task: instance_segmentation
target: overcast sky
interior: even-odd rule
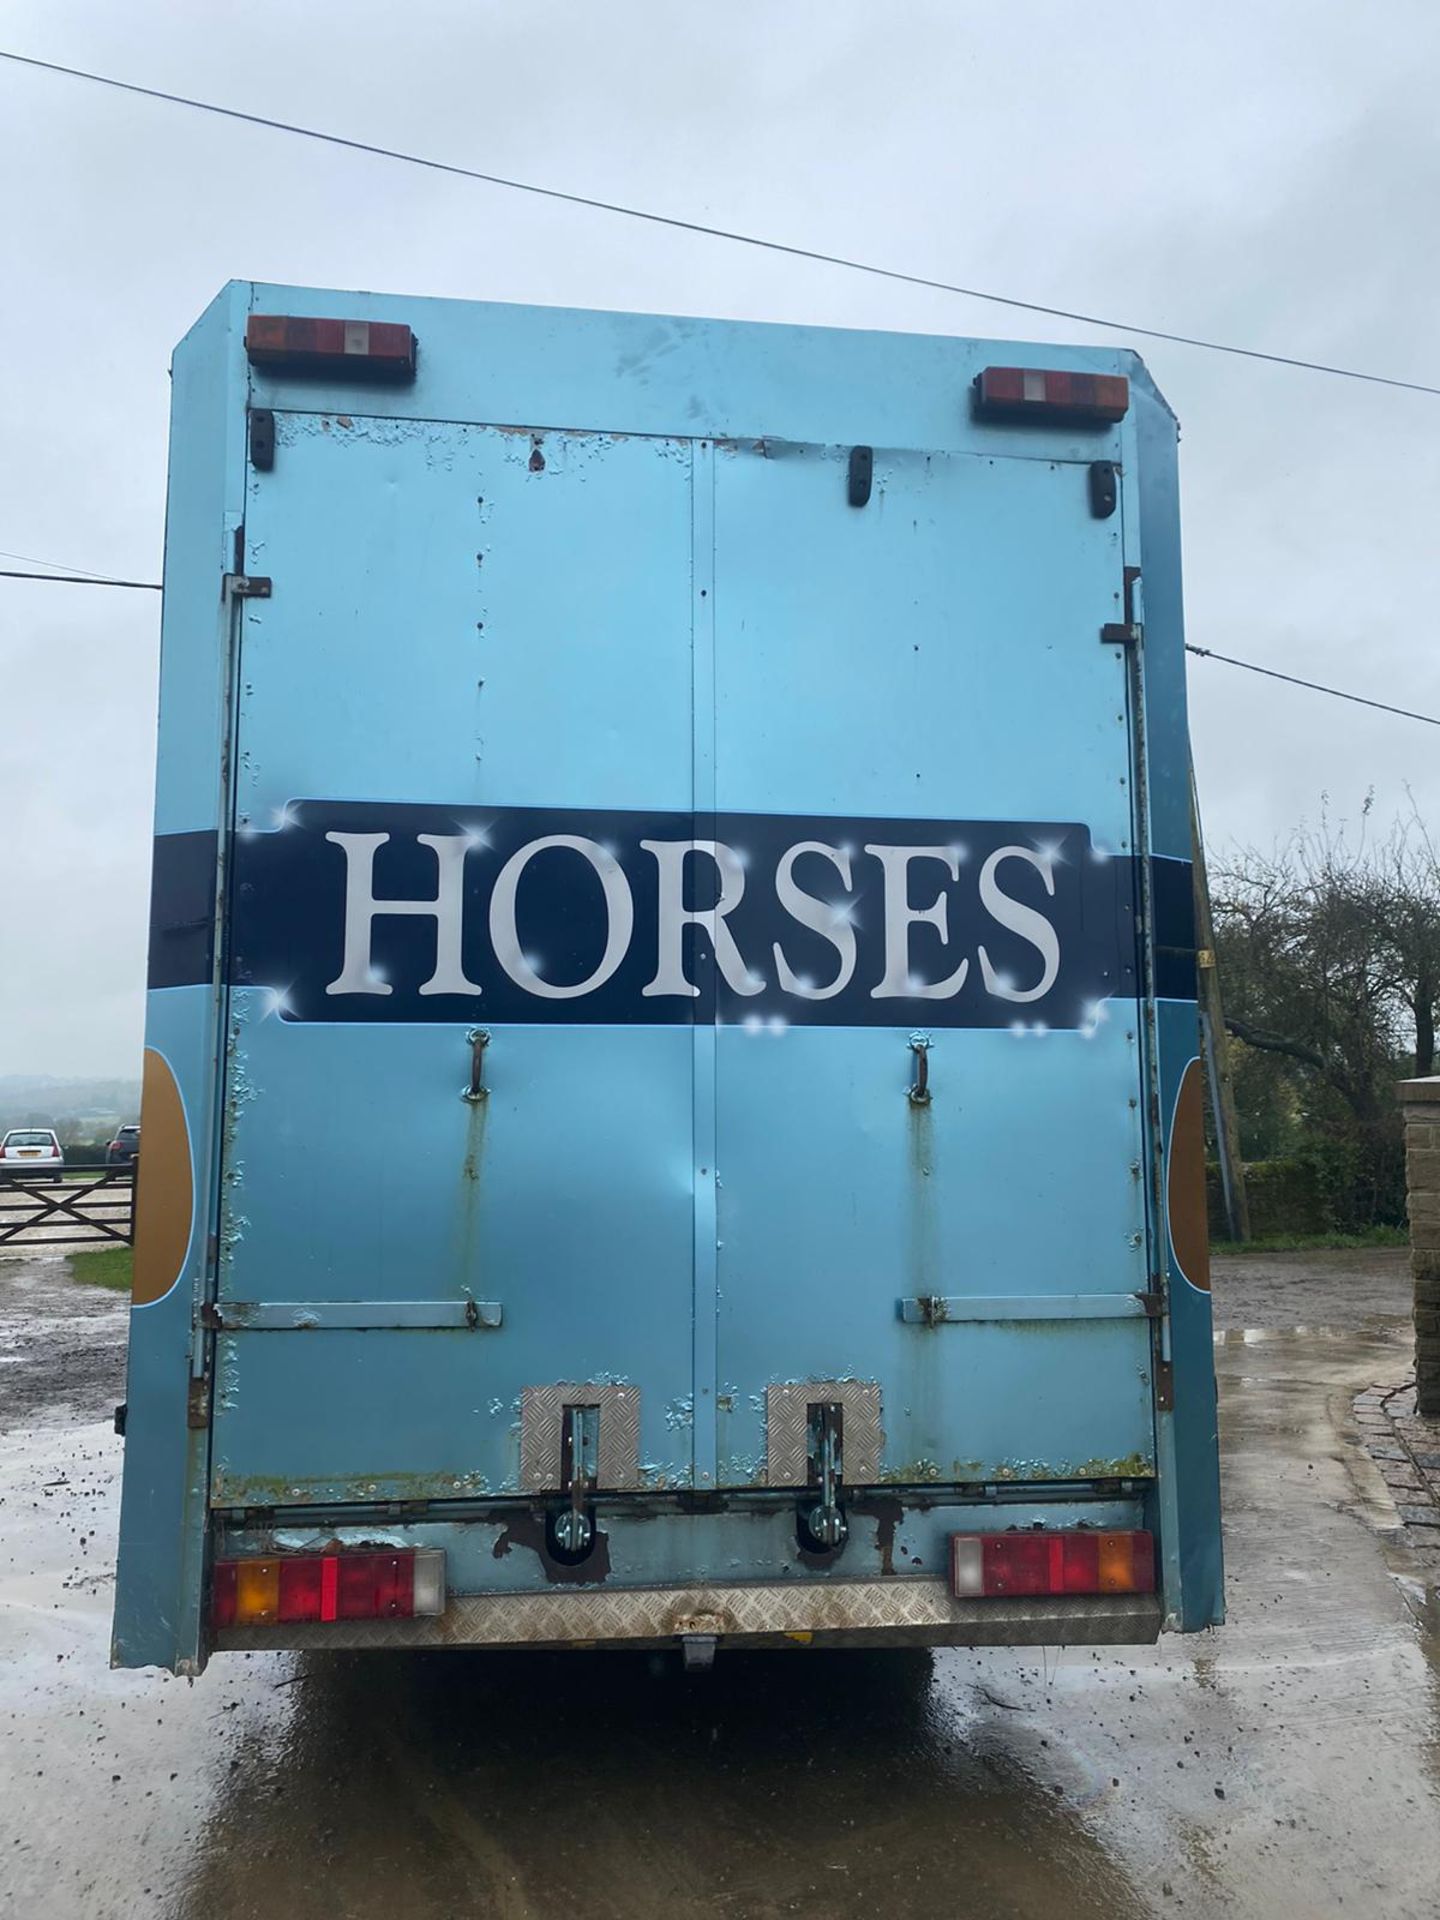
[[[348,0],[345,5],[199,0],[10,0],[0,15],[4,47],[457,162],[1059,305],[1431,382],[1440,381],[1436,79],[1440,15],[1431,0],[1104,4],[737,0],[543,4],[541,0]],[[159,577],[170,350],[224,281],[234,276],[426,294],[1006,337],[1126,339],[466,183],[0,63],[0,198],[5,266],[0,312],[0,550],[133,577]],[[1140,341],[1181,422],[1189,637],[1279,668],[1440,714],[1433,529],[1440,502],[1440,400]],[[0,581],[0,1072],[113,1073],[139,1069],[159,596]],[[1431,818],[1440,799],[1440,734],[1206,662],[1191,662],[1192,720],[1209,839],[1268,842],[1321,807],[1353,817],[1371,786],[1382,818],[1414,796]]]

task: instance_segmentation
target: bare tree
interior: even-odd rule
[[[1416,809],[1378,842],[1371,837],[1368,800],[1356,832],[1335,826],[1323,812],[1318,828],[1300,830],[1269,855],[1246,849],[1220,867],[1213,881],[1217,950],[1226,992],[1227,1027],[1246,1047],[1282,1062],[1278,1074],[1237,1076],[1244,1122],[1246,1091],[1288,1089],[1298,1131],[1327,1156],[1338,1209],[1353,1216],[1344,1225],[1403,1218],[1403,1151],[1393,1087],[1397,1078],[1433,1070],[1440,980],[1440,861]]]

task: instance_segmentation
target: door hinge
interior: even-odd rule
[[[192,1429],[204,1429],[210,1424],[210,1378],[207,1372],[190,1378],[187,1408],[187,1426]]]
[[[272,594],[272,581],[270,577],[238,573],[227,573],[223,578],[223,592],[227,597],[268,599]]]
[[[1101,627],[1100,636],[1102,643],[1139,646],[1143,641],[1143,626],[1136,618],[1135,587],[1142,575],[1139,566],[1125,565],[1123,569],[1123,620],[1118,623],[1107,623]]]
[[[1155,1402],[1158,1411],[1165,1413],[1172,1412],[1174,1407],[1174,1377],[1173,1362],[1166,1360],[1156,1361],[1155,1372]]]

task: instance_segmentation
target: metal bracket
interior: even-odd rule
[[[1102,520],[1113,516],[1118,504],[1118,486],[1119,466],[1109,459],[1091,462],[1088,471],[1088,487],[1090,510],[1093,517]]]
[[[194,1431],[208,1427],[210,1420],[210,1378],[207,1372],[190,1378],[187,1405],[187,1426]]]
[[[1139,649],[1143,644],[1143,626],[1136,618],[1135,589],[1142,576],[1139,566],[1125,565],[1123,569],[1123,622],[1102,625],[1100,636],[1103,643],[1122,645]]]
[[[1155,1367],[1155,1403],[1158,1411],[1166,1413],[1172,1412],[1174,1408],[1174,1377],[1173,1362],[1165,1360],[1157,1360]]]
[[[813,1507],[802,1507],[802,1520],[805,1530],[815,1545],[823,1550],[834,1550],[844,1544],[848,1529],[842,1505],[844,1410],[838,1403],[826,1402],[813,1404],[808,1410],[809,1469],[820,1499]]]
[[[236,573],[228,573],[223,576],[222,591],[225,596],[240,599],[256,598],[267,599],[272,596],[273,585],[271,577]]]
[[[200,1325],[210,1332],[308,1332],[320,1330],[430,1330],[447,1329],[494,1330],[504,1321],[502,1303],[464,1298],[456,1300],[426,1301],[335,1301],[289,1302],[241,1301],[206,1302],[199,1310]]]
[[[817,1405],[837,1405],[843,1409],[845,1483],[852,1489],[879,1481],[885,1441],[881,1423],[881,1395],[878,1383],[831,1380],[770,1385],[767,1389],[766,1486],[801,1489],[810,1483],[810,1409]]]
[[[848,462],[847,495],[849,505],[853,508],[864,508],[868,503],[871,496],[873,478],[873,447],[866,445],[856,445],[851,448]]]
[[[1151,1305],[1152,1295],[1131,1292],[1127,1293],[977,1296],[926,1296],[903,1298],[898,1302],[899,1319],[908,1324],[932,1327],[947,1323],[1061,1321],[1155,1316],[1159,1310]]]
[[[249,413],[249,453],[252,466],[258,471],[269,471],[273,469],[275,457],[275,420],[273,410],[266,408],[252,408]]]
[[[595,1410],[598,1429],[595,1470],[595,1490],[634,1490],[641,1485],[639,1461],[639,1389],[634,1386],[565,1382],[548,1386],[523,1388],[521,1399],[521,1451],[519,1480],[522,1491],[539,1493],[565,1491],[560,1481],[565,1417],[576,1408]]]
[[[560,1488],[567,1496],[567,1506],[554,1517],[555,1536],[564,1552],[578,1556],[587,1553],[594,1536],[594,1526],[588,1505],[594,1493],[598,1474],[599,1430],[599,1409],[593,1406],[575,1405],[563,1408]]]

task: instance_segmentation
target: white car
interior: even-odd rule
[[[63,1152],[56,1133],[50,1129],[10,1129],[0,1141],[0,1180],[26,1180],[47,1178],[58,1184],[62,1180],[64,1164]]]

